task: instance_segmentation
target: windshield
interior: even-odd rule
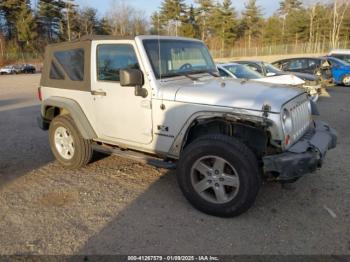
[[[233,74],[238,78],[247,79],[258,79],[263,77],[257,72],[256,72],[248,67],[248,66],[237,64],[235,65],[230,65],[224,66],[225,69],[229,71]]]
[[[328,57],[329,62],[334,65],[334,64],[340,66],[350,66],[350,64],[344,61],[337,58],[330,57],[329,59]]]
[[[267,73],[277,73],[281,72],[281,70],[271,64],[267,63],[264,63],[264,65],[266,69]]]
[[[207,48],[202,42],[181,40],[163,40],[154,39],[143,41],[146,51],[154,72],[157,79],[198,73],[213,72],[217,72],[216,67]]]

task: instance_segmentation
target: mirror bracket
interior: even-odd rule
[[[148,96],[148,92],[147,89],[143,88],[144,87],[137,85],[139,86],[135,86],[135,96],[142,96],[140,97],[145,98]]]

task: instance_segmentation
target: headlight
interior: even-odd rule
[[[282,122],[285,135],[290,135],[293,129],[293,125],[291,116],[289,110],[285,109],[284,108],[282,115]]]

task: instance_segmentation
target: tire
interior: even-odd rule
[[[222,217],[232,217],[240,215],[249,209],[254,203],[261,185],[261,174],[259,171],[257,159],[254,154],[245,144],[234,138],[222,135],[208,135],[197,139],[185,148],[178,163],[177,172],[177,177],[178,183],[186,199],[197,209],[207,214]],[[218,172],[214,171],[216,166],[221,166],[223,171]],[[208,187],[208,188],[199,193],[202,189]],[[198,172],[199,168],[203,172]],[[206,171],[208,175],[203,175]],[[222,166],[221,162],[225,162]],[[227,186],[229,182],[231,186]],[[217,161],[220,164],[216,165]],[[208,172],[208,166],[210,171]]]
[[[63,115],[54,118],[51,123],[49,129],[49,138],[51,149],[55,157],[59,163],[68,168],[75,169],[85,166],[91,161],[93,152],[91,142],[90,140],[87,140],[82,137],[73,120],[69,115]]]
[[[342,78],[342,84],[345,86],[349,87],[350,85],[350,76],[348,73],[346,76],[345,74]]]

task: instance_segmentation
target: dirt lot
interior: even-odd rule
[[[36,127],[36,117],[40,112],[35,96],[40,75],[28,76],[0,76],[0,139],[2,143],[0,150],[0,254],[189,254],[350,254],[350,139],[348,135],[350,128],[349,114],[350,88],[336,87],[329,90],[330,97],[320,97],[319,107],[324,119],[339,131],[339,146],[329,153],[323,169],[298,181],[294,189],[286,190],[278,184],[269,183],[264,185],[253,208],[238,218],[224,219],[207,216],[195,210],[185,201],[176,184],[175,173],[162,170],[113,156],[109,157],[100,156],[94,163],[78,171],[65,170],[55,162],[49,149],[47,134]]]

